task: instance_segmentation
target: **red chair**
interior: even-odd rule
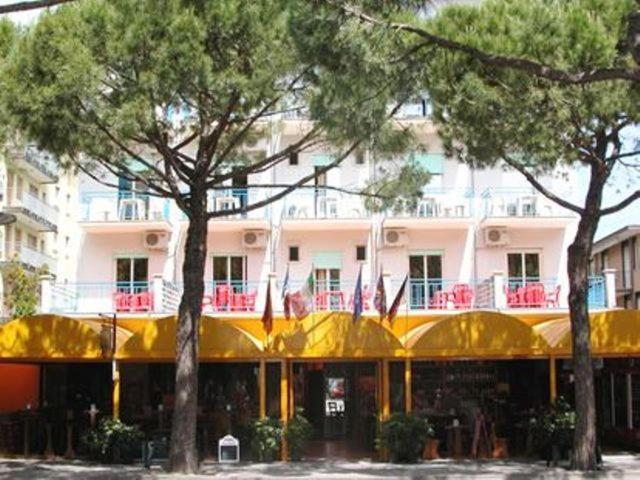
[[[317,292],[315,295],[315,306],[316,310],[326,310],[326,297],[323,292]]]
[[[530,283],[525,286],[525,298],[524,302],[525,306],[532,308],[540,308],[546,306],[546,294],[544,286],[542,283],[536,283]]]
[[[455,309],[467,309],[471,308],[474,296],[474,292],[468,284],[455,284],[452,289],[452,299]]]
[[[552,292],[547,292],[546,295],[546,304],[547,308],[558,308],[559,304],[559,301],[561,286],[559,285],[558,284]]]
[[[246,294],[245,303],[245,310],[248,311],[255,311],[255,306],[257,295],[257,291],[254,290]]]
[[[447,309],[447,305],[449,300],[449,293],[441,290],[437,290],[432,296],[429,302],[429,307],[433,309]]]
[[[115,309],[118,312],[126,311],[130,311],[132,306],[131,301],[131,295],[124,292],[119,292],[117,291],[113,293],[113,301]]]
[[[523,303],[524,302],[523,298],[524,290],[520,288],[513,290],[505,286],[504,290],[507,298],[507,306],[510,308],[518,308],[524,306]]]
[[[240,311],[244,311],[246,302],[246,295],[243,293],[231,293],[230,296],[229,307],[229,311],[235,312]]]
[[[215,307],[215,310],[220,311],[227,310],[229,306],[231,293],[230,285],[225,284],[215,286],[215,299],[214,303]]]
[[[131,295],[132,299],[132,304],[133,310],[138,311],[146,311],[148,312],[153,310],[153,297],[151,292],[142,292],[140,293]]]
[[[324,304],[325,308],[331,310],[335,310],[334,305],[335,305],[334,298],[337,302],[338,310],[345,310],[345,297],[344,292],[337,290],[328,290],[323,292],[324,300]]]
[[[363,310],[371,310],[372,291],[369,286],[370,285],[365,285],[362,289],[362,296]],[[349,298],[349,308],[353,310],[355,298],[355,294],[351,294]]]

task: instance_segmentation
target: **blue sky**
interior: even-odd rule
[[[606,189],[603,202],[604,207],[618,202],[640,186],[640,172],[630,172],[621,168],[614,172]],[[596,236],[596,240],[628,224],[640,224],[640,200],[620,212],[602,218]],[[583,204],[588,182],[588,171],[581,169],[572,174],[572,181],[575,179],[572,197],[572,201],[580,205]],[[29,11],[9,15],[12,20],[23,25],[32,22],[38,15],[39,11]],[[640,129],[634,129],[628,136],[636,138],[626,142],[633,148],[636,139],[640,137]],[[0,5],[13,3],[17,0],[0,0]]]

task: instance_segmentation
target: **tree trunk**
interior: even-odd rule
[[[581,471],[595,470],[597,466],[596,441],[596,421],[595,398],[593,370],[590,345],[590,325],[588,313],[589,265],[594,237],[599,221],[599,215],[604,185],[606,181],[606,173],[599,172],[593,167],[585,204],[585,210],[581,216],[575,238],[568,250],[569,305],[573,347],[572,356],[573,362],[576,420],[574,439],[572,468]]]
[[[184,288],[179,308],[176,338],[176,357],[175,400],[172,423],[170,451],[169,456],[169,468],[172,472],[187,473],[196,473],[198,469],[198,454],[196,440],[198,385],[199,328],[204,290],[204,274],[206,258],[207,225],[206,210],[206,194],[200,195],[193,194],[191,201],[191,212],[187,233],[183,269],[183,280]]]

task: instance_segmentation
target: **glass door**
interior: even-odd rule
[[[314,170],[316,174],[314,181],[315,188],[314,189],[314,210],[315,218],[327,216],[326,199],[326,194],[327,176],[326,172],[318,174],[318,170],[324,167],[315,166]]]
[[[246,287],[246,257],[238,255],[236,256],[213,256],[213,277],[214,287],[221,285],[228,285],[236,293],[245,293]]]
[[[538,253],[517,252],[519,253],[507,253],[508,267],[508,277],[509,287],[513,290],[525,285],[525,284],[540,281],[540,261]]]
[[[316,307],[321,310],[335,310],[344,309],[345,305],[345,301],[342,297],[340,282],[340,269],[334,268],[317,268],[315,271],[316,297]]]
[[[409,255],[409,262],[410,290],[410,306],[412,309],[419,308],[427,308],[430,300],[436,292],[442,290],[443,286],[442,271],[442,254],[427,254],[425,255]]]
[[[143,257],[122,257],[116,259],[116,287],[118,292],[134,294],[148,291],[148,259]]]

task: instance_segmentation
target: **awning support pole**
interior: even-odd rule
[[[113,419],[120,419],[120,392],[121,394],[120,385],[120,367],[117,361],[113,359],[112,364],[112,401]]]
[[[281,420],[284,428],[285,428],[289,418],[289,390],[290,392],[289,383],[289,362],[286,360],[282,360],[281,365],[281,373],[280,396]],[[288,456],[287,453],[288,450],[286,440],[283,435],[281,444],[282,448],[281,456],[283,461],[286,461]]]
[[[266,418],[266,359],[260,359],[259,368],[259,418]]]
[[[412,409],[412,370],[411,359],[407,358],[405,361],[404,382],[405,384],[405,413],[411,413]]]
[[[390,415],[390,404],[389,375],[389,363],[388,359],[382,359],[382,393],[381,418],[383,422],[388,419]]]
[[[549,358],[549,382],[550,402],[552,405],[555,404],[557,397],[557,379],[556,364],[556,360],[553,356]]]

